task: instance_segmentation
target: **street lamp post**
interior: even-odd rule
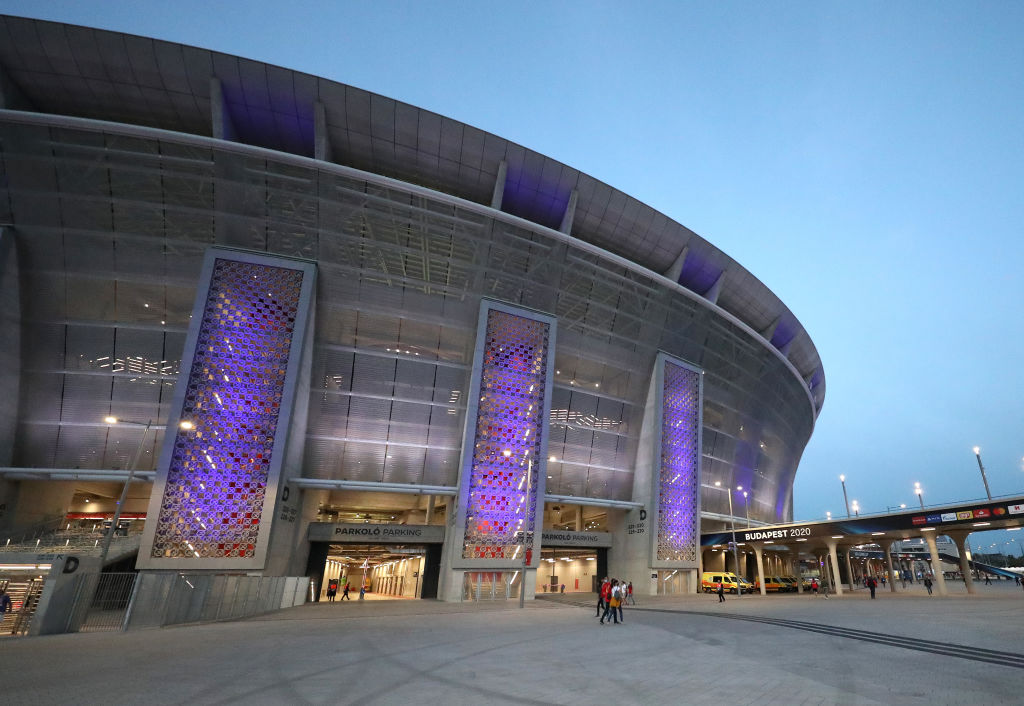
[[[528,563],[528,548],[527,531],[529,527],[529,515],[530,495],[532,480],[532,460],[528,460],[525,493],[523,537],[523,563],[519,602],[519,607],[524,609]]]
[[[104,419],[109,425],[120,424],[126,424],[145,427],[134,457],[129,466],[129,473],[114,511],[112,522],[104,540],[100,556],[100,570],[102,571],[112,540],[117,528],[130,484],[133,482],[135,471],[141,457],[144,448],[146,437],[152,425],[152,419],[144,423],[127,420],[121,420],[113,416],[109,416]]]
[[[918,497],[921,509],[924,510],[923,499],[923,490],[919,482],[915,482],[914,492]]]
[[[725,489],[728,495],[729,505],[729,511],[731,526],[732,543],[733,547],[735,569],[737,584],[737,596],[742,596],[742,587],[739,563],[738,562],[738,551],[735,532],[735,520],[731,495],[731,489]],[[721,481],[715,481],[715,486],[721,488]]]
[[[745,512],[747,524],[747,529],[750,529],[751,525],[750,524],[749,512],[748,493],[747,491],[743,491],[744,500],[745,504]]]
[[[852,501],[852,507],[855,516],[859,517],[859,505],[856,499]]]
[[[981,474],[985,488],[988,500],[991,501],[992,499],[984,467],[980,455],[980,447],[976,446],[973,448]]]
[[[847,492],[845,484],[845,475],[841,474],[839,477],[840,481],[841,481],[846,509],[847,513],[847,517],[850,518],[850,505],[848,499]]]

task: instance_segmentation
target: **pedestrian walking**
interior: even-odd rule
[[[819,593],[819,587],[817,579],[812,579],[811,586],[812,592],[816,597]]]
[[[991,579],[989,573],[985,575],[984,585],[991,585]]]
[[[867,586],[870,591],[870,598],[875,599],[875,595],[877,584],[877,580],[870,576],[867,580]]]
[[[828,578],[825,578],[821,584],[821,594],[825,600],[829,599],[830,586],[830,582]]]
[[[566,587],[564,583],[560,585],[560,593],[563,594],[565,593],[565,589]]]
[[[349,593],[349,584],[347,580],[343,587],[342,600],[351,600]]]
[[[10,597],[6,591],[0,589],[0,622],[2,622],[6,613],[11,610],[11,601]]]
[[[717,592],[718,598],[720,603],[725,601],[724,592],[724,582],[720,580],[717,585]]]
[[[609,596],[603,615],[601,616],[600,623],[605,625],[605,620],[610,613],[615,623],[618,624],[618,610],[620,606],[621,596],[621,590],[616,579],[612,579],[610,583]]]
[[[633,596],[633,585],[630,581],[627,586],[627,595],[630,605],[636,605]]]
[[[625,581],[620,580],[618,585],[619,591],[618,614],[619,622],[624,623],[623,608],[626,602],[626,598],[627,598]]]
[[[597,612],[595,617],[602,617],[610,595],[611,587],[608,577],[604,577],[598,592]]]
[[[359,600],[364,600],[365,598],[366,587],[365,585],[361,585],[359,596]]]
[[[930,577],[924,577],[924,586],[926,587],[928,595],[932,595],[932,585],[933,587],[932,581]]]

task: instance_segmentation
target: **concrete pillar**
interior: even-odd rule
[[[425,521],[425,525],[430,525],[433,517],[435,504],[435,496],[431,495],[427,495],[427,505]]]
[[[575,530],[579,532],[579,531],[583,531],[584,527],[583,513],[583,509],[582,505],[578,505],[580,506],[576,506],[575,519]]]
[[[802,575],[800,570],[799,553],[792,559],[791,570],[790,574],[796,578],[798,594],[802,594],[803,590]]]
[[[759,544],[754,543],[753,546],[755,557],[760,592],[762,596],[766,595],[766,589],[764,577],[763,556],[763,547]]]
[[[892,560],[892,541],[886,541],[881,544],[885,554],[888,574],[887,579],[891,593],[896,593],[896,580],[894,574],[894,568]]]
[[[928,532],[925,536],[925,540],[928,546],[931,555],[933,579],[941,596],[945,596],[948,594],[941,565],[941,560],[937,548],[934,532]]]
[[[975,595],[976,591],[970,566],[967,547],[966,545],[969,534],[969,532],[948,532],[947,534],[952,538],[956,545],[958,552],[960,569],[964,579],[966,590],[969,595]]]
[[[852,567],[850,559],[850,551],[848,548],[845,552],[845,563],[847,571],[849,588],[852,593],[854,586],[854,579]]]
[[[829,554],[829,558],[832,574],[836,578],[835,587],[835,592],[837,596],[842,596],[843,591],[839,579],[839,569],[837,551],[837,544],[835,540],[831,540],[827,543]],[[848,563],[849,552],[847,550],[847,561]]]

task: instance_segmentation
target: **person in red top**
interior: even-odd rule
[[[605,609],[610,598],[611,590],[611,586],[608,577],[603,577],[601,586],[599,590],[597,608],[597,613],[594,617],[602,617]]]
[[[635,601],[633,597],[633,585],[630,580],[627,587],[627,594],[628,600],[630,605],[635,605]]]

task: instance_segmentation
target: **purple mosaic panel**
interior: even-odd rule
[[[538,479],[540,473],[541,435],[546,412],[544,408],[550,324],[491,309],[487,320],[465,530],[463,558],[522,560],[523,531],[527,533],[528,551],[534,549]],[[526,487],[528,474],[531,478],[528,504]]]
[[[155,532],[152,556],[163,558],[253,558],[256,549],[303,278],[303,271],[217,258],[214,265],[190,371],[178,384],[187,384],[180,420],[193,426],[177,430]]]
[[[657,559],[667,561],[697,561],[697,552],[699,519],[697,513],[699,493],[698,480],[699,458],[700,374],[666,360],[664,366],[663,407],[661,445],[661,464],[659,478],[659,503],[657,545]]]

